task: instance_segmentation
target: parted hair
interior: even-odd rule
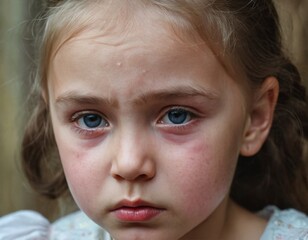
[[[179,29],[179,34],[193,32],[211,46],[230,71],[237,72],[248,84],[252,88],[259,87],[268,76],[275,76],[279,82],[279,95],[271,130],[267,139],[259,152],[251,157],[239,156],[237,167],[230,193],[232,198],[242,206],[252,211],[257,211],[268,205],[275,205],[283,209],[291,207],[308,213],[308,175],[307,158],[305,154],[305,146],[308,135],[308,113],[306,92],[302,84],[299,72],[286,55],[282,41],[278,15],[272,0],[137,0],[133,3],[145,7],[151,7],[161,13],[174,29]],[[48,67],[54,53],[64,42],[92,23],[91,7],[97,4],[102,4],[111,0],[71,0],[59,1],[51,0],[47,6],[40,23],[44,22],[37,35],[39,50],[37,58],[37,70],[30,103],[31,115],[25,130],[22,146],[22,163],[24,171],[31,185],[40,193],[50,198],[57,198],[67,191],[67,185],[60,161],[49,114],[48,104],[43,97],[43,93],[47,91],[47,81]],[[129,5],[133,1],[117,1]]]

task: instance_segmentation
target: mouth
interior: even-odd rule
[[[165,211],[165,209],[163,208],[158,207],[153,204],[146,202],[142,200],[133,201],[125,200],[121,200],[111,211],[111,212],[119,221],[126,222],[144,222],[149,221],[156,217]]]

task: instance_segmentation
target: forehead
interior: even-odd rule
[[[71,61],[75,59],[85,58],[90,55],[95,56],[101,54],[102,58],[108,56],[108,60],[120,61],[122,57],[127,57],[126,62],[133,58],[135,62],[139,60],[141,64],[145,55],[151,55],[152,57],[146,59],[156,62],[155,56],[159,53],[159,58],[163,57],[166,62],[171,61],[176,61],[178,57],[185,55],[193,59],[195,53],[202,51],[206,53],[208,60],[209,57],[216,58],[211,50],[201,38],[196,34],[188,34],[184,29],[183,23],[181,29],[177,28],[162,12],[152,6],[142,6],[138,5],[125,8],[124,0],[122,5],[115,1],[107,5],[94,5],[90,8],[84,14],[91,16],[91,19],[86,26],[81,24],[79,26],[79,20],[74,24],[76,28],[73,34],[63,31],[64,36],[62,41],[56,49],[51,59],[50,64],[56,59],[65,56]],[[103,54],[96,50],[98,49],[104,49]],[[73,49],[81,49],[77,52]],[[85,18],[78,19],[85,21]],[[113,9],[117,9],[112,12]]]
[[[67,6],[62,12],[58,12],[51,18],[49,26],[56,25],[47,31],[50,47],[50,53],[46,60],[49,61],[66,42],[83,38],[89,38],[104,39],[105,44],[116,45],[133,37],[134,34],[136,44],[144,44],[144,42],[153,42],[154,47],[164,42],[167,44],[171,41],[181,43],[184,45],[197,46],[205,43],[199,36],[190,23],[179,16],[163,10],[157,6],[148,4],[152,1],[146,1],[146,6],[141,0],[133,1],[119,1],[115,0],[111,1],[94,0],[92,1],[83,1],[84,7],[81,3],[78,7]],[[69,14],[62,14],[66,11]],[[155,32],[155,36],[151,33]]]
[[[74,91],[81,88],[86,92],[93,92],[100,94],[101,89],[108,89],[112,96],[110,88],[115,92],[125,86],[125,94],[121,93],[121,99],[129,99],[137,89],[145,91],[152,90],[161,91],[162,89],[173,88],[181,83],[184,88],[189,85],[197,89],[204,88],[212,92],[218,92],[213,88],[224,89],[228,84],[238,85],[230,75],[215,53],[206,43],[196,36],[190,35],[183,37],[168,22],[161,18],[159,12],[154,12],[147,8],[148,14],[144,11],[137,12],[123,18],[109,20],[105,16],[101,16],[100,9],[93,9],[93,17],[94,21],[81,31],[67,39],[59,48],[51,60],[46,91],[51,90],[60,95],[66,91]],[[132,20],[127,23],[127,19]],[[183,31],[183,35],[188,33]],[[240,89],[242,94],[244,89]]]
[[[128,29],[120,29],[124,28],[120,23],[114,28],[108,30],[94,27],[85,30],[72,37],[62,44],[55,55],[56,56],[60,56],[64,53],[69,54],[76,54],[79,56],[72,56],[72,58],[84,55],[89,55],[96,56],[102,54],[104,57],[108,56],[110,60],[125,56],[130,60],[129,58],[147,55],[151,55],[154,61],[156,55],[162,56],[167,60],[176,60],[179,56],[188,55],[192,58],[194,57],[194,53],[203,52],[207,55],[207,58],[211,57],[215,58],[214,54],[205,42],[194,42],[184,41],[171,31],[166,23],[158,23],[154,21],[154,23],[139,22],[135,24],[131,24]],[[79,49],[82,51],[75,51],[75,49]],[[97,49],[104,50],[102,51],[97,51]]]
[[[221,39],[215,39],[211,36],[216,36],[212,27],[206,25],[211,25],[211,21],[206,23],[207,13],[201,13],[205,16],[191,16],[195,14],[189,12],[185,12],[182,1],[176,2],[172,2],[172,6],[164,6],[165,1],[147,0],[126,1],[120,0],[95,0],[91,1],[68,1],[64,3],[63,8],[55,11],[51,16],[48,21],[43,44],[42,65],[42,80],[43,90],[47,87],[47,82],[50,66],[55,56],[65,43],[74,41],[82,37],[90,39],[99,37],[104,38],[104,42],[110,46],[120,44],[129,38],[134,36],[136,40],[134,44],[151,44],[151,49],[157,49],[154,51],[164,51],[160,49],[163,45],[167,49],[168,45],[176,43],[184,49],[188,46],[198,51],[202,50],[203,46],[206,44],[228,73],[235,79],[239,80],[244,88],[249,91],[250,87],[245,74],[232,58],[222,45]],[[214,31],[220,31],[216,27]],[[209,27],[210,33],[206,29]]]
[[[225,60],[215,51],[211,47],[199,34],[188,21],[184,17],[164,11],[153,5],[142,5],[140,1],[96,1],[84,8],[79,9],[78,16],[74,21],[69,21],[74,30],[70,31],[65,31],[69,29],[62,28],[62,37],[60,31],[58,34],[59,41],[48,61],[50,66],[55,59],[65,53],[71,60],[86,57],[86,55],[95,55],[99,54],[95,47],[104,46],[104,57],[108,56],[110,60],[114,60],[112,63],[122,65],[123,55],[127,53],[125,61],[130,61],[129,55],[133,58],[136,64],[143,63],[144,59],[142,56],[149,55],[154,57],[146,59],[155,63],[155,54],[159,52],[159,57],[164,57],[164,62],[177,61],[177,57],[184,56],[188,58],[193,58],[200,57],[200,54],[193,55],[196,53],[204,52],[208,61],[219,62],[220,65],[231,75],[233,79],[236,79],[225,65]],[[77,47],[81,51],[74,51]],[[136,55],[140,55],[139,61]],[[184,69],[189,67],[183,65]],[[87,51],[83,51],[86,46]],[[148,61],[148,66],[152,63]]]
[[[93,28],[87,30],[70,39],[60,47],[51,64],[52,70],[58,77],[51,77],[52,81],[57,85],[63,85],[63,76],[69,74],[74,74],[78,73],[78,78],[85,79],[99,79],[103,78],[114,82],[114,79],[130,79],[136,81],[136,79],[142,79],[150,74],[158,78],[163,78],[169,76],[175,76],[183,78],[194,75],[203,74],[205,67],[208,73],[215,72],[215,76],[219,76],[225,74],[224,70],[214,54],[206,44],[198,45],[180,41],[174,35],[163,26],[157,24],[148,26],[147,24],[144,23],[135,25],[130,31],[117,31],[113,30],[108,32]]]

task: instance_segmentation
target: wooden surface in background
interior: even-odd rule
[[[275,0],[277,7],[280,14],[282,26],[284,37],[285,45],[290,56],[299,69],[302,75],[304,83],[308,88],[308,0]]]

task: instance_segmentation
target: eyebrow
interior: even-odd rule
[[[138,102],[146,102],[159,99],[158,100],[162,99],[165,100],[177,98],[198,97],[203,97],[208,99],[209,100],[214,100],[219,98],[219,94],[214,91],[207,90],[203,89],[200,89],[189,86],[184,86],[186,87],[169,87],[171,88],[166,90],[160,91],[155,91],[141,94],[137,97],[135,101]]]
[[[134,104],[141,104],[146,103],[152,101],[159,101],[163,100],[167,101],[167,100],[183,98],[196,97],[202,97],[208,99],[209,101],[213,101],[219,98],[219,94],[217,92],[210,90],[200,89],[192,87],[172,87],[166,90],[161,90],[151,91],[140,94],[135,98],[130,101]],[[56,98],[56,105],[64,105],[68,104],[83,105],[108,105],[117,108],[119,104],[118,101],[111,96],[106,98],[107,97],[96,96],[98,95],[92,95],[88,93],[84,93],[77,91],[70,91],[63,94]]]
[[[111,98],[106,98],[89,94],[90,93],[85,93],[77,91],[68,91],[70,92],[65,92],[65,93],[56,98],[56,105],[64,105],[68,104],[79,105],[110,105],[114,107],[117,107],[118,103],[114,100]]]

